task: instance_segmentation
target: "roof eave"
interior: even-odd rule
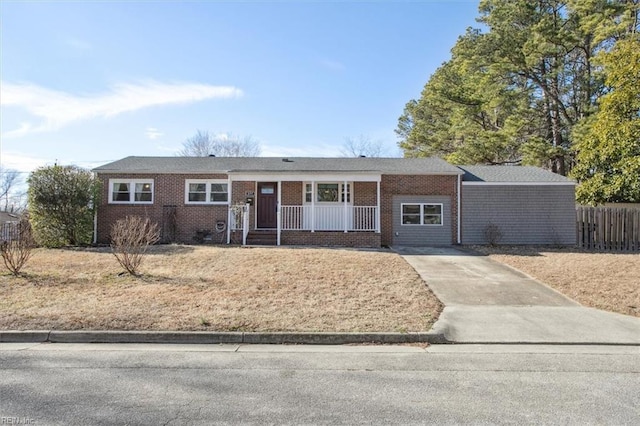
[[[574,186],[578,184],[574,181],[506,181],[502,182],[498,181],[462,181],[462,185],[474,185],[497,186],[507,186],[505,185],[514,186],[539,186],[543,185],[556,186],[567,186],[569,185]]]

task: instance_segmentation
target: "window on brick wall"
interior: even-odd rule
[[[109,204],[153,204],[153,191],[154,183],[153,179],[109,179]]]
[[[185,204],[228,204],[228,182],[225,180],[185,180]]]
[[[443,217],[442,213],[443,209],[443,204],[425,203],[403,203],[401,206],[401,225],[422,225],[426,226],[433,225],[443,225]]]
[[[344,203],[346,195],[347,203],[351,203],[351,183],[347,183],[346,186],[342,183],[336,182],[327,183],[323,182],[324,183],[316,183],[316,202],[321,203]],[[305,183],[305,202],[310,203],[312,198],[312,183]]]

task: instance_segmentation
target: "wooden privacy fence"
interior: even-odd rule
[[[20,240],[20,231],[18,222],[6,222],[4,223],[0,223],[0,242],[5,241]]]
[[[580,206],[576,208],[577,218],[577,243],[579,247],[592,250],[627,251],[640,251],[640,209],[630,208],[596,207],[588,207]]]

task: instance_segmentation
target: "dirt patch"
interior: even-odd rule
[[[386,251],[364,251],[344,249],[286,248],[237,248],[202,246],[156,246],[144,261],[141,278],[125,275],[108,249],[38,250],[24,269],[25,276],[17,278],[4,273],[0,276],[0,329],[182,330],[251,331],[427,331],[443,308],[413,269],[399,255]]]
[[[629,315],[640,317],[640,254],[600,253],[587,252],[568,248],[559,249],[544,247],[472,247],[477,251],[487,255],[491,258],[514,267],[528,274],[554,288],[571,298],[586,306]]]

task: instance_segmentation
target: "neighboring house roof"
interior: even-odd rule
[[[16,214],[2,211],[0,211],[0,223],[12,222],[16,222],[20,220],[20,216]]]
[[[461,175],[463,171],[439,158],[332,158],[293,157],[287,158],[273,157],[143,157],[132,156],[92,169],[98,173],[164,173],[171,174],[194,173],[235,173],[249,172],[272,173],[305,172],[313,173],[342,172],[369,172],[385,174],[444,174]]]
[[[479,165],[477,166],[458,166],[464,171],[463,182],[493,183],[557,183],[572,184],[576,182],[563,176],[537,167],[529,166],[497,166]]]

